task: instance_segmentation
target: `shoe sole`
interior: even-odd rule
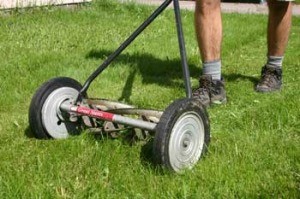
[[[271,92],[280,91],[281,89],[281,85],[280,87],[272,88],[255,88],[255,91],[261,93],[267,93]]]

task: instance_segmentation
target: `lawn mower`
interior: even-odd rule
[[[36,92],[32,99],[29,110],[29,120],[30,128],[34,136],[39,139],[60,139],[79,134],[84,129],[89,129],[93,131],[113,132],[117,134],[119,128],[129,127],[139,129],[145,132],[149,132],[153,137],[153,156],[157,164],[176,172],[192,168],[202,156],[207,149],[210,139],[210,127],[208,115],[205,108],[200,101],[192,97],[192,93],[189,70],[187,60],[181,20],[179,2],[178,0],[166,0],[104,61],[88,78],[82,86],[78,81],[68,77],[58,77],[51,79],[43,84]],[[164,111],[137,108],[131,105],[105,99],[89,98],[87,92],[91,84],[129,44],[158,16],[169,6],[173,1],[182,68],[184,80],[186,97],[181,99],[174,100]]]

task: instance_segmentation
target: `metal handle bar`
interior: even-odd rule
[[[190,76],[187,62],[185,45],[182,27],[180,12],[179,2],[178,0],[167,0],[161,4],[149,17],[123,42],[116,51],[111,54],[89,77],[84,84],[82,89],[80,90],[79,95],[77,100],[78,102],[81,98],[81,97],[85,95],[89,87],[92,82],[103,70],[107,68],[112,61],[130,44],[131,44],[140,33],[156,19],[156,17],[160,15],[169,5],[172,1],[174,2],[174,7],[176,22],[177,31],[180,51],[182,66],[184,77],[186,92],[187,97],[191,97],[192,93],[191,91]]]

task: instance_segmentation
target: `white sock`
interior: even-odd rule
[[[282,68],[282,66],[283,58],[285,57],[281,56],[268,56],[267,62],[266,66],[274,68]]]
[[[221,60],[215,60],[217,61],[208,62],[204,62],[203,65],[203,70],[202,68],[203,75],[211,75],[212,79],[215,80],[221,80]]]

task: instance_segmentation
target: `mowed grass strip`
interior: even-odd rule
[[[156,8],[129,4],[119,4],[114,1],[96,1],[90,4],[70,9],[51,7],[16,11],[9,15],[2,15],[0,21],[0,92],[0,198],[176,198],[300,198],[300,145],[299,100],[300,36],[300,17],[294,17],[290,40],[284,60],[284,86],[281,92],[269,94],[260,94],[253,91],[253,87],[258,80],[266,55],[266,31],[267,15],[251,15],[223,14],[224,33],[223,48],[223,72],[226,82],[228,101],[226,105],[211,107],[208,111],[210,116],[212,138],[208,153],[193,170],[187,171],[180,175],[158,170],[151,162],[151,142],[131,145],[121,139],[96,138],[86,132],[66,140],[37,140],[31,137],[28,125],[28,108],[33,94],[39,86],[50,78],[61,76],[69,76],[83,83],[91,72],[126,39],[126,37]],[[173,10],[167,10],[149,27],[118,58],[92,85],[89,91],[89,96],[117,100],[145,108],[164,109],[174,100],[185,96],[174,19]],[[184,11],[182,13],[188,58],[193,86],[197,86],[201,63],[195,38],[192,12]]]

